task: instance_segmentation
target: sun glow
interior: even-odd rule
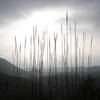
[[[39,35],[43,35],[41,34],[45,31],[47,31],[47,32],[51,38],[54,32],[56,32],[56,33],[61,31],[61,25],[58,21],[59,19],[65,17],[65,13],[61,11],[57,10],[56,11],[54,10],[43,10],[39,11],[35,11],[27,16],[28,17],[15,21],[17,22],[12,23],[15,25],[11,25],[14,27],[12,28],[11,26],[12,33],[15,33],[16,38],[17,37],[19,43],[20,41],[23,42],[26,35],[26,37],[29,37],[33,35],[33,27],[37,27],[37,32]]]
[[[65,22],[60,22],[62,19],[65,20],[66,14],[66,13],[65,9],[61,8],[63,9],[54,9],[56,10],[52,9],[43,9],[35,11],[32,12],[22,19],[15,21],[14,22],[12,26],[15,27],[12,29],[14,29],[13,33],[15,33],[18,38],[22,40],[25,35],[29,36],[30,35],[31,35],[33,31],[33,27],[36,26],[37,26],[37,29],[38,33],[41,33],[46,30],[48,31],[48,34],[49,32],[51,36],[51,33],[58,32],[62,31],[60,29],[62,23],[64,26]],[[72,10],[68,10],[70,13],[69,17],[71,17],[73,13],[73,12]]]
[[[38,26],[38,30],[41,31],[42,31],[46,28],[48,28],[49,31],[57,31],[58,29],[58,25],[59,27],[57,20],[58,20],[62,17],[63,17],[61,13],[53,11],[46,10],[48,11],[38,11],[34,12],[31,16],[30,14],[31,18],[30,16],[27,20],[30,24],[32,26],[37,25]]]

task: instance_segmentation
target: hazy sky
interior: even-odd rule
[[[100,0],[0,0],[0,51],[2,58],[3,56],[7,58],[8,52],[12,50],[12,44],[14,35],[17,34],[19,37],[20,39],[23,35],[23,33],[32,32],[31,28],[33,27],[32,24],[33,23],[36,21],[30,19],[35,18],[31,16],[39,17],[38,18],[41,23],[42,23],[41,19],[48,21],[49,20],[59,24],[65,24],[65,19],[66,11],[68,11],[69,15],[69,19],[72,24],[76,18],[78,26],[79,27],[79,31],[84,32],[89,32],[87,33],[93,32],[94,36],[94,47],[93,52],[94,58],[92,59],[95,59],[94,64],[100,65],[99,58],[100,60],[100,53],[99,55],[100,47],[99,45],[100,41],[100,33],[99,35],[100,29]],[[43,16],[47,16],[48,17],[43,18],[45,17]],[[31,23],[29,22],[28,21],[28,20],[32,22]],[[45,18],[47,18],[47,20],[46,20]],[[28,29],[25,28],[28,27]],[[24,22],[24,26],[23,24]],[[41,18],[40,17],[41,15]]]

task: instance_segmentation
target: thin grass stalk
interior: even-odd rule
[[[70,24],[70,66],[72,69],[72,45],[71,47],[72,43],[72,37],[71,39],[72,35],[72,31],[71,26]]]
[[[13,68],[13,76],[14,74],[13,81],[13,88],[15,85],[15,65]],[[12,53],[12,59],[14,65],[15,63],[15,57],[13,53],[13,50]]]
[[[84,32],[83,35],[83,39],[82,43],[83,41],[82,50],[82,80],[83,80],[84,68]]]
[[[57,49],[56,51],[57,47],[56,44],[57,46],[57,40],[58,34],[55,34],[54,32],[54,49],[55,61],[55,73],[57,76]]]
[[[88,56],[88,74],[90,74],[90,53]]]
[[[39,68],[40,66],[39,71],[39,81],[40,85],[39,83],[40,90],[39,93],[40,91],[40,98],[42,98],[42,87],[43,75],[43,58],[45,45],[45,33],[42,39],[42,42],[40,42],[41,54],[41,59],[40,64]]]
[[[68,27],[69,21],[67,20],[69,20],[68,16],[68,12],[66,12],[66,55],[65,60],[66,72],[66,82],[68,83],[68,62],[69,56],[69,52],[68,39],[69,38]],[[68,85],[69,84],[67,84],[67,85]]]
[[[48,42],[49,47],[48,45],[49,49],[49,63],[48,61],[49,65],[48,63],[49,67],[49,76],[48,74],[49,78],[48,82],[49,86],[49,94],[50,100],[52,98],[51,85],[52,81],[52,77],[51,66],[52,61],[50,60],[52,60],[51,55],[51,46],[50,37],[49,40],[49,44]]]
[[[30,36],[30,67],[32,67],[32,36]]]
[[[71,23],[70,25],[70,35],[69,33],[70,41],[69,39],[70,43],[70,51],[69,49],[70,53],[69,55],[70,57],[70,61],[71,73],[71,94],[73,97],[73,71],[72,58],[72,45],[71,47],[72,43],[72,32]]]
[[[19,76],[21,77],[20,69],[21,65],[21,50],[22,52],[21,41],[20,43],[20,58],[19,69]]]
[[[15,37],[15,53],[16,59],[15,57],[16,63],[15,65],[18,67],[18,48],[16,36]],[[18,77],[18,69],[17,67],[16,73],[17,79]]]
[[[35,56],[36,52],[36,45],[35,47],[36,41],[37,29],[36,25],[34,28],[33,26],[33,46],[34,50],[33,57],[33,81],[35,77],[34,78],[35,72],[34,69],[35,71],[36,61],[36,54]]]
[[[16,58],[17,48],[17,44],[16,35],[14,40],[15,44],[15,62],[14,60],[15,64],[16,66]],[[17,74],[16,73],[16,69],[14,72],[15,72],[15,77]]]
[[[24,42],[24,72],[23,75],[24,73],[24,78],[26,77],[26,37],[25,35]],[[24,91],[22,92],[26,93],[26,84],[25,78],[24,80],[24,85],[23,83],[24,87]]]
[[[40,68],[39,64],[40,66],[40,53],[39,46],[40,48],[39,42],[40,44],[39,36],[38,34],[38,70]]]
[[[62,54],[61,61],[62,73],[62,81],[64,81],[64,74],[63,76],[64,72],[64,39],[63,41],[64,37],[63,30],[63,26],[61,24],[61,38],[62,42],[61,40],[62,50]]]
[[[15,37],[15,54],[16,58],[15,56],[16,64],[14,64],[18,67],[18,46],[16,36]],[[17,67],[15,73],[16,73],[15,76],[15,80],[16,78],[15,82],[15,86],[18,85],[18,76],[19,78],[18,73],[18,69]],[[16,93],[17,96],[17,100],[19,96],[19,95],[18,91],[17,94]]]
[[[83,33],[83,40],[82,53],[82,81],[84,77],[84,59],[85,47],[86,35],[86,33]]]
[[[49,57],[48,51],[49,53],[48,46],[48,36],[47,38],[47,71],[49,69],[48,60],[48,55]]]
[[[66,56],[65,51],[66,51],[65,48],[65,33],[64,36],[64,74],[65,72],[66,68],[65,70],[66,62],[65,64],[66,60],[66,58],[65,54]]]
[[[77,52],[78,46],[78,41],[76,29],[76,19],[75,22],[75,67],[76,79],[76,83],[77,81],[77,75],[78,71],[77,73],[78,69],[77,66],[78,68],[77,63],[77,54],[78,50]]]
[[[92,63],[91,65],[92,62],[92,53],[93,41],[93,33],[91,36],[90,49],[90,74],[91,72]]]
[[[54,74],[55,78],[55,86],[57,90],[57,96],[58,94],[58,75],[57,62],[57,44],[58,32],[56,35],[54,32],[54,62],[55,66],[54,64],[55,68],[54,70],[55,76]]]
[[[79,68],[79,70],[78,74],[79,72],[79,80],[82,78],[80,76],[81,72],[80,74],[81,62],[81,48],[79,46],[79,58],[78,56],[79,60],[78,58],[79,64],[78,68],[79,66],[78,70]]]
[[[26,37],[25,35],[24,46],[24,77],[25,75],[26,63]]]

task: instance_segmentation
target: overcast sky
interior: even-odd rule
[[[8,23],[14,20],[18,20],[17,19],[25,17],[25,15],[27,15],[32,12],[36,10],[39,10],[45,8],[45,9],[50,8],[55,8],[64,7],[66,10],[66,8],[71,9],[76,11],[75,16],[79,20],[80,20],[85,23],[88,22],[86,23],[94,24],[92,25],[96,28],[99,28],[100,22],[98,19],[100,18],[100,0],[0,0],[0,26],[6,25]]]
[[[13,27],[14,23],[20,20],[27,19],[28,16],[29,18],[31,14],[37,11],[41,12],[42,10],[48,12],[49,12],[51,8],[51,11],[54,11],[58,13],[66,12],[66,9],[69,13],[70,18],[69,18],[71,22],[76,19],[77,19],[78,26],[81,27],[81,31],[93,32],[94,34],[95,41],[94,44],[95,45],[94,47],[95,49],[93,50],[97,52],[95,53],[94,53],[96,61],[95,64],[99,65],[100,64],[98,59],[100,59],[100,55],[99,52],[100,48],[99,44],[100,40],[100,33],[99,35],[100,29],[100,0],[0,0],[0,49],[1,55],[5,54],[6,56],[6,51],[7,53],[10,49],[9,50],[7,49],[11,43],[10,43],[12,36],[12,32],[14,32],[14,28]],[[65,13],[57,19],[56,18],[56,22],[60,24],[66,23],[65,22]],[[17,32],[16,30],[15,34]],[[99,46],[96,46],[97,45]]]

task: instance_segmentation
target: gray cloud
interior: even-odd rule
[[[67,7],[71,8],[77,11],[78,11],[75,15],[75,17],[79,20],[83,22],[91,23],[94,24],[95,27],[99,27],[100,25],[100,20],[99,22],[100,14],[100,10],[99,12],[100,6],[99,8],[100,0],[0,0],[0,26],[1,26],[7,23],[16,19],[22,18],[26,16],[23,15],[29,14],[32,11],[43,8],[55,7],[59,7],[62,6],[66,8]]]

